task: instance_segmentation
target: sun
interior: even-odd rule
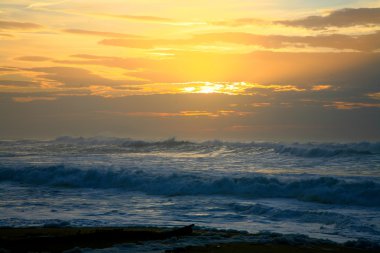
[[[233,95],[244,94],[246,89],[249,88],[255,84],[249,84],[244,82],[224,83],[203,82],[201,83],[190,83],[193,85],[182,88],[182,92],[189,93],[195,93],[210,94],[214,93],[225,94]]]
[[[217,93],[219,89],[218,88],[217,86],[205,85],[206,86],[201,86],[198,92],[201,93],[207,93],[205,94],[213,93]]]

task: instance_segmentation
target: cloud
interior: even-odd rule
[[[331,103],[333,104],[328,104],[324,106],[327,107],[333,107],[340,110],[347,110],[363,108],[380,108],[380,103],[371,103],[353,102],[344,102],[338,101],[336,102]]]
[[[74,34],[83,35],[95,36],[106,37],[125,38],[141,38],[142,36],[135,35],[131,34],[117,33],[112,32],[96,31],[89,30],[75,29],[64,29],[63,32]]]
[[[376,100],[380,100],[380,92],[374,92],[376,93],[372,93],[368,94],[369,97]]]
[[[148,68],[153,67],[153,63],[158,62],[152,59],[136,58],[126,58],[107,56],[102,56],[83,54],[71,55],[71,57],[76,58],[71,60],[54,60],[54,62],[58,63],[71,64],[80,65],[84,64],[89,65],[97,65],[111,67],[126,69],[133,69]]]
[[[276,23],[288,26],[296,26],[314,29],[324,29],[330,27],[346,27],[362,25],[366,26],[371,25],[380,25],[380,8],[360,8],[356,9],[350,8],[345,9],[341,9],[333,11],[326,16],[309,16],[303,19],[289,20],[276,21]]]
[[[265,20],[254,18],[241,18],[239,19],[227,20],[221,21],[217,21],[209,22],[209,24],[217,26],[221,26],[236,27],[254,25],[262,25],[269,24],[273,23]]]
[[[44,68],[31,68],[26,70],[35,72],[40,73],[38,77],[50,80],[56,82],[56,85],[60,86],[76,88],[74,87],[87,87],[93,85],[113,86],[124,85],[128,84],[128,80],[114,80],[102,77],[91,72],[85,69],[80,68],[68,67],[46,67]]]
[[[101,44],[106,45],[145,49],[169,46],[174,46],[207,44],[211,44],[218,42],[230,43],[244,45],[255,45],[270,49],[278,49],[290,47],[302,48],[307,46],[310,47],[319,47],[343,50],[348,49],[362,51],[373,51],[380,48],[380,31],[375,32],[377,33],[358,36],[342,35],[338,34],[314,36],[295,36],[273,35],[258,35],[241,32],[209,33],[195,35],[191,38],[187,39],[174,40],[162,39],[106,39],[99,42]]]
[[[271,106],[271,103],[265,102],[254,102],[256,103],[252,103],[251,106],[257,108],[267,107]]]
[[[14,36],[10,34],[0,33],[0,37],[8,37],[9,38]]]
[[[245,96],[233,96],[218,94],[183,94],[167,95],[133,96],[109,99],[97,96],[70,96],[60,97],[54,101],[37,101],[29,103],[17,103],[11,97],[56,97],[55,94],[46,93],[44,94],[0,94],[1,101],[6,110],[0,110],[0,118],[4,120],[0,125],[1,135],[28,136],[53,136],[65,134],[82,135],[98,135],[107,132],[124,136],[152,138],[171,136],[175,133],[178,138],[203,138],[207,139],[240,137],[244,140],[266,139],[283,140],[341,140],[351,141],[356,140],[377,140],[380,136],[378,130],[380,125],[378,108],[368,107],[353,110],[338,110],[334,108],[324,108],[323,104],[311,105],[303,103],[294,103],[292,108],[286,107],[285,101],[275,100],[269,97]],[[256,108],[250,105],[254,103],[267,103],[271,103],[271,106]],[[238,114],[230,113],[229,104],[239,104],[231,109]],[[237,135],[231,135],[223,129],[231,129]],[[287,102],[296,102],[295,97],[288,97]],[[219,113],[224,115],[217,117],[204,115]],[[214,129],[213,134],[204,132],[208,129]],[[247,112],[243,117],[238,115]],[[347,101],[345,100],[330,100],[334,101]],[[25,125],[29,126],[26,132]]]
[[[9,21],[0,20],[0,30],[11,30],[15,29],[16,30],[24,30],[37,29],[42,28],[42,26],[38,24],[25,22],[21,22]]]
[[[215,93],[233,95],[248,95],[254,93],[258,90],[271,90],[275,92],[281,92],[296,91],[298,92],[306,90],[293,85],[280,85],[276,84],[264,85],[255,83],[241,82],[219,82],[215,83],[211,82],[190,82],[188,83],[178,83],[173,85],[180,86],[184,86],[179,90],[184,93],[206,93],[204,94]]]
[[[30,9],[36,8],[36,9],[38,8],[42,8],[51,6],[58,5],[62,3],[67,2],[66,0],[61,0],[63,1],[49,2],[36,2],[31,4],[26,7],[28,8],[32,8]]]
[[[181,21],[169,18],[155,16],[139,15],[122,15],[110,14],[100,13],[97,13],[93,14],[89,14],[91,15],[99,17],[109,18],[113,18],[122,19],[134,22],[147,23],[152,23],[168,25],[181,26],[203,25],[208,24],[205,22],[199,22],[185,21]]]
[[[99,113],[111,114],[116,115],[124,116],[145,117],[200,117],[210,117],[214,118],[226,116],[245,116],[253,113],[251,112],[245,112],[230,110],[219,110],[214,112],[210,111],[194,111],[188,110],[190,111],[168,112],[126,112],[104,111],[99,111]]]
[[[56,97],[34,97],[29,96],[25,97],[12,97],[12,100],[19,103],[28,103],[36,101],[53,101],[57,99]]]
[[[39,83],[34,81],[29,81],[11,80],[0,80],[0,87],[38,87],[39,85]],[[1,75],[0,77],[1,79]]]
[[[95,14],[95,15],[107,17],[118,18],[134,21],[144,22],[163,23],[173,23],[174,21],[173,19],[161,17],[153,16],[135,15],[122,15],[104,14]]]
[[[256,84],[252,84],[251,87],[248,88],[244,91],[247,92],[253,92],[253,93],[258,90],[271,90],[275,92],[291,92],[289,91],[298,92],[305,91],[305,89],[298,87],[294,85],[289,85],[283,84],[285,85],[273,84],[268,85]]]
[[[314,85],[312,88],[313,91],[318,91],[331,89],[333,87],[330,85]]]
[[[142,87],[130,86],[117,86],[113,87],[101,85],[92,85],[88,87],[89,91],[90,96],[91,95],[105,97],[110,98],[123,97],[129,95],[134,95],[139,93],[139,91],[143,89]]]
[[[1,66],[0,68],[0,72],[9,72],[18,71],[19,69],[15,67]]]
[[[172,41],[168,40],[160,40],[140,39],[135,39],[137,40],[132,39],[128,40],[124,39],[106,39],[101,41],[100,40],[99,44],[111,46],[117,46],[133,48],[137,48],[146,49],[153,48],[157,46],[170,44],[171,43],[175,44],[177,42],[173,40]]]
[[[15,60],[24,61],[40,62],[44,61],[48,61],[52,60],[52,58],[41,56],[23,56],[15,58]]]

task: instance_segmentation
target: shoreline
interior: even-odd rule
[[[273,233],[263,233],[251,234],[237,231],[194,229],[192,225],[176,228],[154,227],[28,227],[18,228],[6,227],[0,228],[0,252],[63,252],[78,249],[104,249],[116,247],[120,245],[127,244],[132,246],[145,245],[152,243],[166,245],[161,250],[157,248],[157,252],[178,253],[207,252],[255,252],[304,252],[347,252],[351,253],[362,252],[379,252],[380,245],[369,241],[351,241],[341,244],[329,240],[315,239],[302,235],[285,235]]]

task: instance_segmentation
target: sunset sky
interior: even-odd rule
[[[83,136],[114,136],[150,139],[174,137],[181,139],[200,139],[304,141],[337,141],[380,140],[380,1],[328,0],[310,1],[288,0],[253,1],[249,0],[159,0],[71,0],[33,1],[14,0],[0,2],[0,139],[51,138],[64,135]]]

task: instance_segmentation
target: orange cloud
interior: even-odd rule
[[[127,80],[116,80],[103,77],[99,75],[95,74],[90,71],[86,69],[81,68],[67,67],[56,66],[52,67],[30,68],[24,70],[37,73],[37,77],[45,79],[61,87],[71,88],[88,87],[92,85],[115,86],[124,85],[130,82]]]
[[[331,89],[332,86],[330,85],[314,85],[312,88],[313,91],[319,91],[324,90]]]
[[[8,30],[18,29],[22,30],[37,29],[42,28],[42,26],[38,24],[32,23],[24,22],[8,21],[0,20],[0,30],[7,29]]]
[[[338,102],[334,102],[331,104],[325,105],[325,107],[333,107],[337,109],[344,110],[356,109],[363,108],[380,108],[380,103],[370,103],[352,102],[344,102],[336,101]]]
[[[276,92],[281,92],[294,91],[298,92],[305,91],[305,89],[297,87],[298,86],[292,85],[280,85],[276,84],[268,85],[257,84],[253,84],[251,88],[249,89],[268,89],[272,90]]]
[[[182,26],[203,25],[208,24],[205,22],[201,22],[181,21],[169,18],[155,16],[137,15],[127,15],[129,14],[124,15],[108,14],[101,13],[98,13],[94,14],[90,14],[98,17],[113,18],[123,19],[135,22],[150,23],[162,24],[167,25]]]
[[[91,95],[100,96],[110,98],[120,97],[139,94],[139,90],[143,89],[142,87],[130,86],[118,86],[114,87],[101,85],[92,85],[88,87],[88,91],[89,90]]]
[[[96,31],[89,30],[75,29],[64,29],[63,32],[74,34],[83,35],[95,36],[106,37],[126,38],[141,38],[142,36],[135,35],[131,34],[117,33],[112,32]]]
[[[39,82],[33,81],[14,80],[13,80],[0,80],[0,87],[17,87],[21,88],[30,87],[39,87]]]
[[[212,118],[227,116],[245,116],[253,113],[249,112],[245,112],[229,110],[219,110],[214,112],[206,111],[190,111],[168,112],[123,112],[103,111],[99,111],[99,113],[113,114],[117,114],[123,116],[149,117],[214,117]]]
[[[0,33],[0,37],[8,37],[9,38],[14,36],[10,34],[9,34]]]
[[[261,25],[270,24],[271,22],[260,19],[254,18],[242,18],[238,19],[221,21],[216,21],[210,22],[208,23],[214,25],[219,26],[224,26],[235,27],[253,25]]]
[[[244,82],[190,82],[188,83],[179,83],[175,85],[182,85],[186,86],[180,90],[184,93],[216,93],[232,95],[249,95],[257,89],[272,90],[276,92],[298,91],[304,91],[306,90],[293,85],[275,85],[277,84],[270,85],[266,85],[254,83]]]
[[[53,101],[57,99],[56,97],[33,97],[27,96],[29,97],[12,97],[12,100],[16,102],[23,103],[27,103],[37,101]]]
[[[258,102],[250,104],[254,107],[267,107],[271,106],[271,103],[265,102]]]
[[[173,19],[161,17],[153,16],[135,15],[122,15],[104,14],[96,14],[94,15],[104,17],[119,18],[134,21],[144,22],[163,23],[170,23],[175,22]]]
[[[126,69],[144,69],[153,68],[161,62],[156,60],[151,59],[137,58],[126,58],[107,56],[101,56],[82,54],[78,54],[70,56],[76,59],[70,60],[55,60],[56,63],[70,64],[79,65],[96,65],[110,67]]]
[[[51,58],[42,56],[24,56],[15,58],[16,60],[25,61],[33,61],[31,62],[37,61],[35,62],[43,61],[47,61],[52,60]]]
[[[99,42],[99,44],[124,47],[148,49],[150,48],[165,47],[176,47],[186,45],[212,44],[218,42],[246,45],[255,45],[270,49],[278,49],[292,47],[302,48],[307,46],[320,48],[319,47],[343,50],[348,49],[362,51],[373,51],[380,48],[379,42],[380,38],[380,33],[378,30],[377,32],[370,34],[355,36],[336,34],[313,36],[296,36],[274,35],[259,35],[241,32],[208,33],[195,35],[188,39],[106,39]]]

